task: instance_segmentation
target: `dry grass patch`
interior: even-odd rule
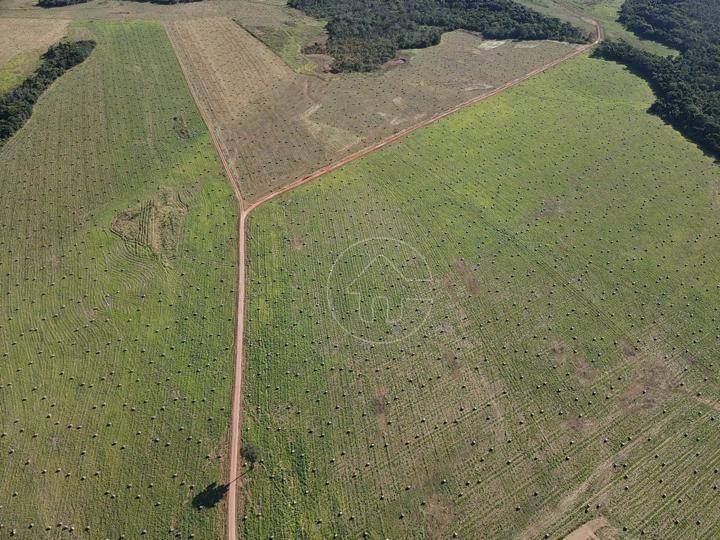
[[[604,517],[598,517],[584,524],[565,537],[565,540],[596,540],[616,538],[618,537],[617,532]]]
[[[55,43],[65,36],[69,21],[61,19],[46,20],[36,19],[15,19],[11,18],[5,19],[0,18],[0,67],[20,53],[34,53],[41,54],[51,45]]]
[[[236,172],[244,195],[250,199],[255,199],[274,187],[281,185],[283,178],[296,176],[304,171],[306,163],[321,164],[329,158],[333,146],[338,135],[331,129],[311,120],[313,103],[305,81],[291,69],[276,55],[229,18],[215,18],[169,23],[167,29],[172,42],[189,78],[189,83],[219,138],[227,159]]]
[[[68,21],[62,20],[5,19],[0,18],[0,94],[4,93],[18,85],[38,67],[41,55],[53,44],[59,41],[66,33]]]
[[[305,74],[296,72],[282,59],[283,50],[273,51],[235,22],[225,17],[167,22],[168,32],[194,92],[219,139],[222,151],[238,177],[243,196],[251,201],[346,155],[470,98],[488,91],[569,52],[570,45],[547,42],[533,42],[534,48],[517,48],[513,42],[494,43],[489,48],[479,35],[459,31],[444,35],[441,45],[427,49],[403,52],[404,62],[390,64],[378,72],[367,74]]]

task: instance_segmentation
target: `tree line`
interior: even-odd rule
[[[89,0],[38,0],[38,6],[47,8],[54,7],[59,7],[87,2]]]
[[[620,19],[627,27],[644,37],[650,38],[675,48],[681,52],[677,57],[665,57],[642,51],[623,41],[610,41],[602,44],[595,50],[595,55],[609,60],[620,62],[648,81],[656,95],[656,101],[648,111],[657,115],[715,157],[720,159],[720,4],[715,0],[627,0],[622,8]]]
[[[51,47],[42,55],[40,66],[25,80],[21,84],[0,97],[0,145],[8,139],[25,124],[32,114],[33,107],[43,92],[57,79],[68,70],[84,61],[90,54],[95,46],[95,42],[88,40],[72,42],[62,42]]]
[[[619,19],[622,24],[641,37],[657,41],[679,51],[685,51],[700,46],[709,41],[717,44],[720,38],[720,3],[715,0],[626,0],[620,10]]]
[[[558,19],[545,16],[510,0],[289,0],[289,5],[313,17],[327,20],[328,43],[312,45],[306,52],[325,53],[334,57],[332,71],[370,71],[394,57],[399,49],[422,48],[438,44],[444,32],[460,29],[478,32],[489,39],[550,39],[578,43],[588,41],[589,37],[575,27]]]

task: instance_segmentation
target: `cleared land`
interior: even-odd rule
[[[298,526],[309,536],[357,535],[367,530],[371,537],[520,537],[562,536],[601,516],[608,520],[604,531],[711,538],[720,534],[717,503],[719,381],[716,366],[718,337],[718,168],[682,137],[645,112],[653,97],[646,85],[614,64],[581,58],[438,124],[256,209],[248,221],[247,323],[244,438],[258,445],[264,464],[245,478],[245,537],[292,536]],[[403,280],[390,267],[417,274],[417,254],[427,260],[432,277],[412,298],[432,298],[429,319],[410,332],[424,318],[418,308],[390,319],[357,311],[350,285],[395,307],[403,305]],[[366,249],[349,258],[343,252],[357,242],[380,236],[401,240],[412,248]],[[365,282],[355,279],[380,254],[392,263]],[[371,337],[405,337],[391,344]]]
[[[231,20],[220,17],[167,23],[168,32],[193,88],[239,180],[243,196],[250,202],[324,165],[474,96],[488,92],[500,85],[574,50],[568,44],[543,42],[489,42],[466,32],[447,33],[439,46],[406,53],[405,62],[372,74],[351,74],[322,78],[295,72],[268,48]]]
[[[0,18],[0,95],[18,84],[31,73],[38,66],[40,56],[52,45],[56,43],[65,35],[69,21],[60,19],[53,20],[9,19]]]
[[[222,537],[225,517],[219,508],[199,511],[192,507],[193,496],[212,482],[225,480],[236,274],[236,205],[211,142],[192,100],[162,25],[146,23],[88,23],[72,27],[72,33],[92,37],[99,43],[89,59],[63,76],[41,97],[29,122],[0,151],[0,292],[0,454],[4,457],[0,486],[0,526],[5,533],[29,538],[66,536],[71,531],[92,537],[162,538],[174,531],[186,538]]]

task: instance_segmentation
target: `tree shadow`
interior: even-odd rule
[[[212,482],[203,490],[193,497],[192,504],[196,509],[211,508],[218,504],[225,496],[229,489],[229,484],[222,484],[218,485],[216,482]]]

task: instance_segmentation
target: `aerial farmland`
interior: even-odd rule
[[[149,0],[0,0],[0,538],[454,538],[477,539],[719,538],[720,534],[720,218],[720,86],[720,12],[711,0],[471,0],[459,2],[392,0]]]

